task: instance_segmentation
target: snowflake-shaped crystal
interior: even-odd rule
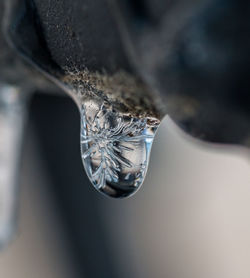
[[[146,147],[145,139],[147,143],[153,139],[153,135],[147,133],[146,119],[141,119],[125,116],[121,116],[117,113],[111,110],[107,109],[102,105],[99,111],[94,114],[91,108],[82,107],[81,115],[82,119],[81,128],[81,140],[82,156],[89,177],[96,188],[100,190],[106,186],[107,182],[115,184],[122,184],[129,183],[129,179],[132,177],[136,181],[133,186],[137,186],[141,183],[137,181],[143,179],[147,163],[147,155],[144,154]],[[139,164],[137,163],[139,155]]]

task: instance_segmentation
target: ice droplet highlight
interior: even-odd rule
[[[122,198],[130,196],[137,191],[142,184],[144,180],[147,170],[151,148],[158,124],[153,122],[146,118],[137,118],[126,115],[114,110],[108,104],[96,102],[90,100],[82,103],[80,112],[81,114],[81,148],[82,160],[87,174],[94,187],[100,192],[111,197]]]
[[[61,78],[61,85],[73,99],[79,108],[81,119],[81,129],[80,140],[82,161],[87,174],[92,184],[97,190],[105,195],[116,198],[124,198],[132,195],[139,189],[145,178],[149,162],[149,158],[154,136],[162,118],[165,114],[160,96],[157,97],[157,92],[152,92],[145,82],[136,76],[124,71],[119,71],[113,74],[105,72],[94,72],[87,69],[81,70],[76,69],[72,71],[65,68],[65,74]]]

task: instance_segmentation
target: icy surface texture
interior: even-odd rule
[[[125,115],[113,110],[111,106],[103,102],[97,102],[89,100],[82,103],[81,108],[81,146],[82,158],[85,169],[90,180],[96,189],[106,195],[117,198],[121,198],[129,196],[136,192],[143,182],[145,177],[148,165],[150,152],[155,133],[157,126],[156,124],[149,124],[150,121],[146,118],[139,119]]]

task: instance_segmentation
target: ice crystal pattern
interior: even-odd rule
[[[81,115],[81,143],[82,159],[88,176],[95,188],[101,192],[112,197],[126,197],[131,195],[139,188],[143,181],[147,170],[149,155],[154,135],[154,129],[147,127],[147,119],[140,119],[127,116],[123,116],[111,110],[106,108],[102,105],[99,110],[90,106],[82,106]]]

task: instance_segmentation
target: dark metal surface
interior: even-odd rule
[[[87,69],[91,73],[99,72],[109,75],[122,71],[137,79],[141,79],[157,99],[159,92],[166,111],[177,123],[189,133],[195,136],[212,142],[233,143],[248,145],[250,132],[249,123],[250,100],[249,95],[250,84],[249,77],[250,59],[248,53],[250,46],[250,23],[249,19],[250,11],[250,2],[241,0],[166,1],[162,0],[152,1],[132,0],[122,1],[108,0],[84,1],[80,0],[68,1],[12,0],[6,1],[8,8],[6,30],[10,40],[17,50],[35,65],[42,69],[53,77],[60,78],[65,74],[65,69],[82,71]],[[1,67],[6,67],[6,60],[2,59]]]

